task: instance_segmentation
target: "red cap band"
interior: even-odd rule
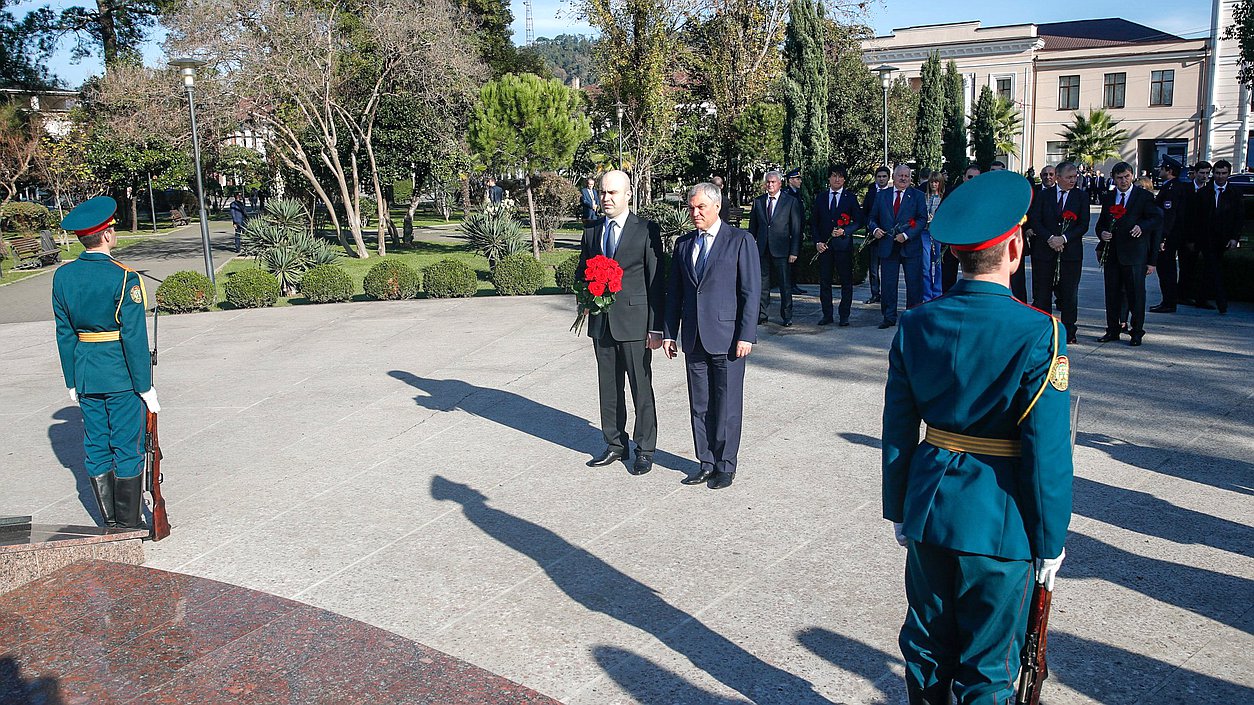
[[[88,229],[75,231],[76,237],[84,237],[99,233],[112,227],[117,221],[111,217],[103,223]]]
[[[993,239],[972,245],[950,245],[951,249],[959,251],[978,251],[990,248],[999,244],[1009,239],[1018,232],[1024,221],[1020,221],[1007,232]]]

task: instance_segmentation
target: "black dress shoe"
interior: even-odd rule
[[[829,325],[833,323],[833,319],[829,317],[825,317],[818,321],[817,325],[822,326]]]
[[[878,329],[885,329],[890,328],[895,326],[897,324],[894,322],[888,321],[884,321],[878,325]]]
[[[764,315],[760,315],[757,322],[760,325],[767,323],[768,319],[768,317]]]
[[[1130,335],[1131,331],[1130,327],[1126,324],[1121,326],[1120,332],[1121,334]]]
[[[715,490],[727,488],[733,484],[735,473],[731,472],[718,471],[713,474],[708,483],[708,487]]]
[[[1136,336],[1134,335],[1130,342],[1130,346],[1142,346],[1142,336]]]
[[[587,467],[603,467],[614,463],[623,459],[625,454],[621,451],[617,451],[607,448],[601,455],[586,462]]]
[[[1118,341],[1120,336],[1116,334],[1107,333],[1097,339],[1097,342],[1102,343]]]
[[[1077,337],[1073,335],[1068,335],[1066,340],[1067,344],[1074,344],[1078,343]]]
[[[1200,300],[1194,303],[1194,305],[1197,308],[1207,310],[1213,310],[1214,306],[1207,301]]]
[[[1157,313],[1176,313],[1176,306],[1172,305],[1170,306],[1163,304],[1158,305],[1150,308],[1150,312]]]
[[[689,485],[696,485],[705,484],[715,473],[714,466],[703,464],[699,472],[695,475],[681,481],[682,484]]]
[[[880,297],[876,296],[873,296],[864,302],[866,304],[873,304],[880,303]]]
[[[848,327],[851,323],[847,320],[841,320],[838,325],[841,327]]]
[[[793,286],[791,289],[791,293],[795,295],[808,295],[808,291],[798,286]]]
[[[629,474],[639,476],[647,473],[652,469],[653,463],[652,454],[647,454],[637,453],[635,459],[633,466],[629,470]]]
[[[791,319],[786,319],[781,322],[782,327],[791,327],[792,323]]]

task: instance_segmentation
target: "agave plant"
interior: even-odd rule
[[[295,199],[286,198],[282,199],[272,199],[267,202],[260,219],[285,231],[307,231],[310,223],[309,213],[303,204]]]
[[[489,261],[490,266],[495,267],[496,263],[508,255],[526,249],[527,243],[523,236],[521,225],[508,211],[502,208],[497,208],[475,213],[461,223],[460,228],[471,246]]]
[[[311,233],[309,213],[302,203],[293,199],[275,199],[268,202],[259,217],[249,222],[242,236],[245,253],[256,257],[259,266],[276,277],[285,296],[292,295],[305,271],[317,265],[334,263],[339,257],[326,242]]]
[[[659,226],[665,252],[671,252],[677,238],[692,227],[687,211],[670,205],[664,202],[655,202],[640,208],[639,215],[644,218],[652,221]]]
[[[295,292],[303,275],[309,268],[306,260],[294,245],[284,245],[267,249],[259,258],[258,262],[261,267],[275,276],[278,281],[283,296],[292,296]]]

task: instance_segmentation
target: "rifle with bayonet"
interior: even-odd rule
[[[152,524],[150,528],[150,539],[154,541],[162,540],[170,535],[171,529],[161,488],[163,477],[161,469],[162,453],[159,443],[157,414],[146,409],[145,460],[144,466],[145,478],[145,490],[150,493],[152,500]],[[157,339],[159,316],[159,306],[154,300],[153,337],[153,346],[150,352],[151,364],[154,369],[154,381],[158,355]],[[159,283],[162,281],[144,272],[139,273]]]

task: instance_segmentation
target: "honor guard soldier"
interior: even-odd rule
[[[147,295],[140,275],[110,256],[116,241],[113,218],[117,205],[113,198],[101,196],[82,203],[65,217],[60,227],[76,234],[86,250],[74,261],[63,265],[54,274],[52,299],[61,364],[70,399],[80,405],[84,424],[85,466],[106,527],[140,528],[142,512],[145,406],[155,414],[160,410],[154,387],[145,316]]]
[[[952,694],[960,705],[1008,703],[1014,699],[1014,670],[1023,648],[1034,578],[1050,588],[1060,564],[1073,501],[1066,333],[1054,318],[1012,298],[1009,279],[1026,253],[1021,229],[1033,190],[1025,178],[1010,171],[986,173],[963,185],[942,203],[931,224],[931,234],[959,257],[964,277],[946,295],[903,313],[890,352],[883,418],[883,516],[894,524],[896,540],[907,549],[905,576],[908,610],[898,641],[906,663],[906,681],[911,705],[949,705]],[[920,422],[927,428],[920,442]]]

